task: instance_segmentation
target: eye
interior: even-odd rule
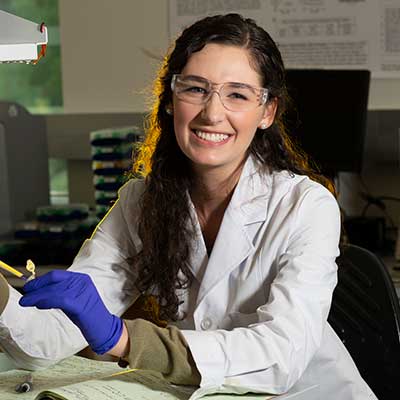
[[[250,88],[243,84],[239,84],[231,83],[233,84],[229,84],[224,87],[224,97],[225,97],[230,100],[228,101],[237,102],[250,102],[254,101],[254,93]]]
[[[183,89],[184,92],[196,94],[207,94],[207,90],[205,88],[198,86],[186,85]]]
[[[234,93],[229,94],[229,96],[231,99],[240,100],[248,100],[248,98],[242,93],[236,92],[232,92]]]

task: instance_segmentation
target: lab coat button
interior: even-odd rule
[[[200,325],[202,330],[207,330],[211,328],[212,324],[212,323],[211,319],[208,318],[204,318],[201,322],[201,324]]]

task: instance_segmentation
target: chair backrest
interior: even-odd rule
[[[375,254],[363,248],[353,245],[345,245],[338,260],[338,284],[334,292],[331,310],[328,318],[329,322],[344,344],[351,355],[362,376],[380,400],[399,399],[398,387],[400,380],[400,307],[395,288],[386,266]]]

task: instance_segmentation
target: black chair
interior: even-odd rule
[[[363,248],[353,245],[347,245],[342,248],[341,255],[337,258],[338,268],[338,284],[334,292],[332,304],[328,320],[350,353],[362,376],[380,400],[399,399],[400,367],[400,309],[399,302],[393,282],[385,265],[375,254]]]

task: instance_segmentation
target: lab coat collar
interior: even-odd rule
[[[233,212],[235,214],[235,218],[241,218],[242,225],[245,225],[265,221],[267,213],[266,200],[271,194],[273,175],[269,173],[262,172],[260,163],[251,156],[249,156],[245,164],[240,178],[226,211],[229,213]]]
[[[225,212],[210,258],[208,258],[201,230],[193,204],[191,204],[192,215],[195,222],[196,236],[196,243],[192,253],[191,264],[192,273],[200,283],[197,301],[197,307],[207,294],[222,277],[240,265],[248,256],[254,252],[254,246],[248,232],[248,225],[265,222],[267,214],[267,200],[270,194],[272,178],[271,174],[259,173],[258,162],[249,156],[244,166],[238,183],[235,189],[230,202]]]

